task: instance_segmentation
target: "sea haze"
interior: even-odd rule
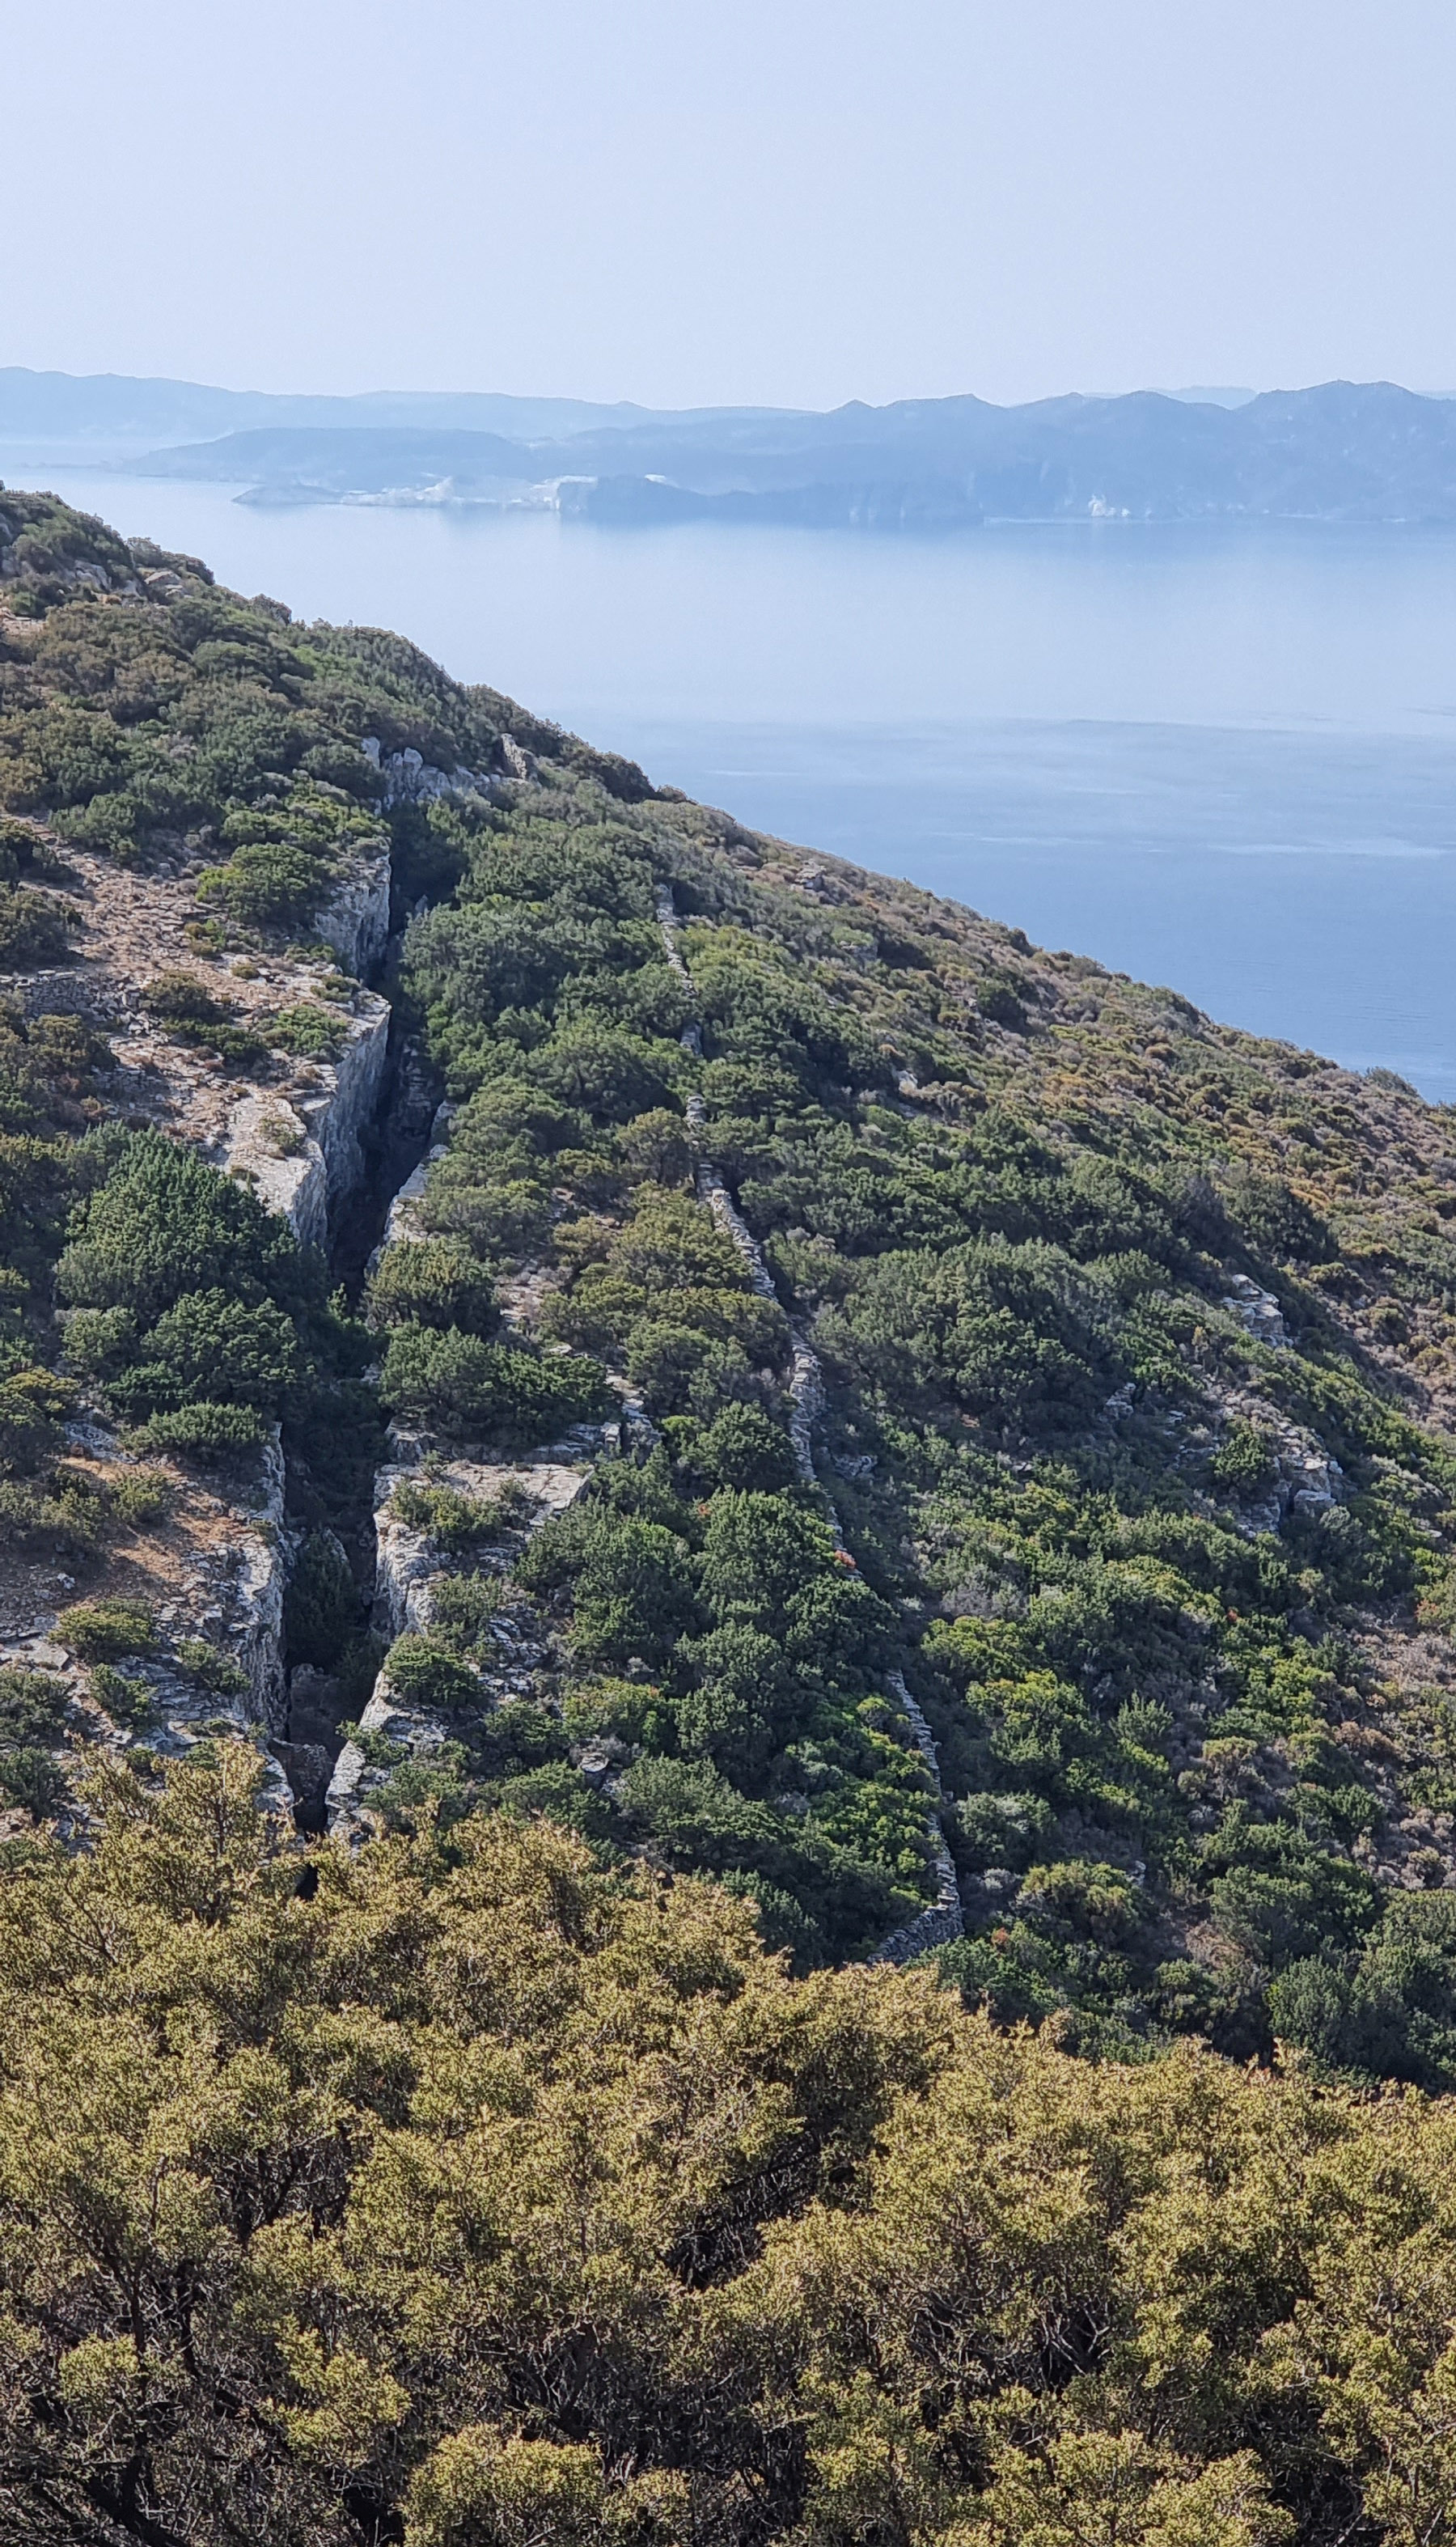
[[[1408,1077],[1433,1098],[1456,1098],[1456,531],[1279,524],[1263,529],[1014,526],[942,541],[697,524],[620,533],[546,516],[233,505],[228,489],[51,469],[43,474],[68,499],[209,560],[222,578],[314,615],[398,627],[464,677],[484,679],[753,824],[904,876],[1128,972],[1172,985],[1224,1019]]]

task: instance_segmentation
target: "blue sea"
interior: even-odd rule
[[[218,489],[31,464],[0,452],[0,474],[14,484],[47,483],[121,527],[205,556],[224,580],[286,600],[297,613],[398,627],[464,678],[486,681],[753,825],[925,884],[1056,945],[1177,989],[1222,1019],[1326,1052],[1356,1068],[1394,1068],[1435,1100],[1456,1098],[1456,532],[1284,524],[1260,530],[1005,526],[942,541],[709,526],[619,533],[538,516],[375,507],[254,509]]]

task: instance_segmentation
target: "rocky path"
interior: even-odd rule
[[[937,1881],[936,1903],[883,1942],[870,1961],[900,1963],[962,1934],[963,1914],[954,1863],[941,1830],[938,1809],[944,1800],[936,1746],[927,1721],[899,1672],[889,1674],[889,1685],[898,1706],[906,1718],[929,1775],[937,1809],[930,1817]],[[814,1457],[814,1433],[825,1399],[820,1364],[802,1321],[791,1318],[792,1360],[789,1432],[800,1482],[817,1491],[819,1483]],[[697,1194],[734,1245],[756,1294],[777,1301],[779,1295],[758,1244],[736,1208],[720,1169],[700,1147],[697,1171]],[[680,926],[670,886],[658,887],[657,919],[669,966],[693,998],[696,990],[680,942]],[[692,1092],[685,1107],[689,1128],[701,1138],[707,1119],[702,1094]],[[701,1025],[695,1017],[682,1030],[680,1045],[696,1060],[702,1059]],[[837,1548],[853,1564],[832,1506],[826,1501],[826,1518]]]

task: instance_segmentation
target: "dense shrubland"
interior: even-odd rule
[[[219,590],[205,566],[137,543],[131,548],[51,498],[0,490],[0,589],[12,623],[0,652],[0,808],[45,821],[59,834],[130,863],[198,846],[214,852],[201,891],[241,921],[259,925],[309,921],[350,850],[385,837],[374,807],[379,777],[360,745],[370,733],[388,750],[409,745],[446,763],[489,760],[499,728],[472,695],[457,688],[411,647],[381,632],[294,627],[282,605]]]
[[[1337,2538],[1423,2547],[1450,2534],[1452,2116],[1445,2102],[1354,2095],[1178,2047],[1160,2064],[1094,2065],[966,2012],[925,1975],[854,1970],[794,1980],[721,1887],[601,1866],[570,1834],[497,1813],[348,1854],[324,1843],[305,1865],[256,1813],[242,1745],[155,1790],[120,1769],[99,1776],[94,1849],[26,1848],[0,1895],[0,2493],[10,2534],[49,2547],[80,2541],[221,2547],[247,2534],[282,2547],[521,2547],[527,2540],[866,2547],[1326,2547]]]
[[[1448,1772],[1451,1454],[1438,1420],[1450,1400],[1452,1169],[1433,1115],[1423,1155],[1402,1114],[1394,1159],[1367,1097],[1305,1058],[1208,1028],[1180,1004],[956,919],[925,898],[811,876],[695,807],[629,807],[550,767],[510,810],[442,806],[427,817],[455,894],[409,930],[406,985],[458,1110],[425,1205],[432,1236],[382,1265],[372,1313],[387,1334],[384,1393],[402,1413],[449,1424],[495,1349],[477,1278],[534,1266],[533,1332],[640,1397],[661,1440],[546,1531],[516,1571],[562,1635],[561,1735],[616,1744],[620,1772],[592,1799],[556,1770],[557,1807],[609,1842],[726,1874],[802,1960],[862,1950],[869,1920],[927,1893],[922,1782],[884,1683],[902,1664],[940,1738],[969,1931],[942,1971],[998,2018],[1044,2021],[1082,2050],[1145,2059],[1193,2030],[1242,2058],[1284,2036],[1334,2064],[1456,2083],[1456,1975],[1443,1883],[1454,1873]],[[788,1312],[810,1321],[829,1386],[820,1473],[859,1563],[845,1573],[787,1455]],[[695,1149],[720,1163],[774,1269],[779,1299],[764,1302],[691,1187]],[[757,1536],[727,1605],[705,1551],[747,1497]],[[683,910],[698,1006],[665,961],[654,899],[667,877]],[[696,1142],[684,1117],[695,1087],[707,1116]],[[696,1014],[703,1062],[677,1039]],[[1262,1292],[1274,1329],[1243,1314]]]

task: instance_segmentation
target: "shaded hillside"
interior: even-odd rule
[[[1456,1522],[1456,1151],[1448,1116],[1402,1087],[1216,1026],[1188,1007],[919,893],[743,832],[374,632],[308,629],[40,498],[0,495],[0,770],[11,976],[5,1563],[26,1594],[3,1772],[19,1812],[54,1809],[83,1731],[147,1764],[198,1739],[175,1686],[207,1618],[135,1616],[149,1524],[133,1510],[120,1582],[118,1482],[143,1465],[177,1526],[277,1424],[291,1480],[277,1563],[293,1576],[277,1698],[256,1715],[305,1809],[352,1831],[487,1807],[570,1823],[602,1857],[720,1876],[803,1967],[875,1953],[936,1903],[947,1850],[966,1930],[938,1969],[1000,2022],[1029,2016],[1071,2047],[1144,2060],[1189,2031],[1242,2058],[1284,2038],[1329,2065],[1443,2085],[1456,2077],[1456,1881],[1452,1537]],[[392,1071],[421,1123],[410,1160],[364,1126],[363,1176],[313,1229],[262,1160],[229,1151],[208,1086],[307,1127],[297,1083],[376,995],[320,952],[315,931],[385,841],[392,867]],[[96,946],[113,876],[172,899],[185,960]],[[385,1164],[414,1169],[360,1296],[342,1298],[313,1246],[326,1233],[350,1276],[385,1225]],[[58,1574],[81,1604],[130,1599],[131,1620],[56,1625]]]

